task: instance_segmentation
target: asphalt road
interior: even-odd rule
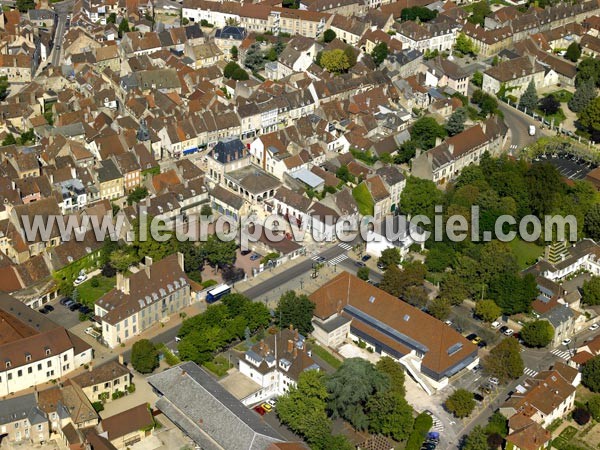
[[[540,129],[540,123],[536,121],[532,118],[519,111],[518,111],[504,103],[499,101],[499,109],[504,113],[504,120],[511,132],[511,148],[517,149],[521,149],[534,142],[545,134],[547,134]],[[532,136],[529,135],[529,125],[534,125],[536,128],[536,135]]]
[[[67,15],[72,12],[74,1],[71,0],[53,4],[54,9],[58,16],[57,27],[56,25],[54,40],[54,46],[52,50],[51,61],[52,65],[56,66],[60,65],[63,43],[66,26]]]

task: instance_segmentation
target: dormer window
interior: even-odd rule
[[[30,362],[31,360],[31,355],[30,353],[26,353],[25,358],[26,356],[26,362]]]
[[[5,365],[7,369],[11,367],[11,362],[12,361],[8,360],[5,363]]]
[[[47,347],[46,346],[45,351],[46,356],[50,356],[51,354],[51,349]]]

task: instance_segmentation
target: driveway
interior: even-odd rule
[[[80,323],[79,318],[79,311],[71,311],[66,307],[60,304],[58,299],[53,301],[49,303],[54,307],[54,311],[49,312],[47,315],[52,321],[68,330],[76,326]],[[87,321],[89,327],[92,322]]]

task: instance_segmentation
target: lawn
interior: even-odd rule
[[[99,275],[76,287],[79,295],[78,301],[89,306],[93,306],[96,300],[109,291],[115,286],[116,278],[107,278],[101,275]],[[92,280],[98,280],[98,286],[92,286]]]
[[[565,89],[561,89],[551,93],[555,98],[557,100],[562,103],[566,103],[572,98],[573,94]]]
[[[545,115],[541,110],[537,109],[534,111],[539,115],[545,118],[548,122],[553,123],[553,126],[557,126],[561,123],[566,119],[566,117],[561,107],[555,114],[549,115]]]
[[[536,262],[538,257],[542,255],[543,251],[543,248],[533,243],[526,242],[518,239],[515,239],[511,241],[510,240],[509,245],[516,257],[520,268],[524,268],[528,267]]]
[[[315,343],[311,345],[311,351],[317,356],[323,360],[335,369],[337,369],[341,366],[342,362],[337,358],[330,353],[324,348]]]
[[[552,447],[553,447],[559,450],[566,448],[567,445],[570,444],[573,439],[577,433],[577,429],[571,426],[568,426],[561,432],[559,436],[552,441]]]
[[[367,183],[361,183],[353,189],[352,194],[358,205],[359,211],[363,216],[374,215],[374,204],[373,199],[366,184]]]
[[[209,361],[203,364],[203,366],[214,374],[219,378],[225,376],[229,367],[229,363],[228,359],[222,356],[216,356],[213,361]]]

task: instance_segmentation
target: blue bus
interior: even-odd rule
[[[231,287],[225,284],[222,284],[209,291],[208,292],[206,298],[206,302],[210,304],[215,302],[227,294],[231,293]]]

